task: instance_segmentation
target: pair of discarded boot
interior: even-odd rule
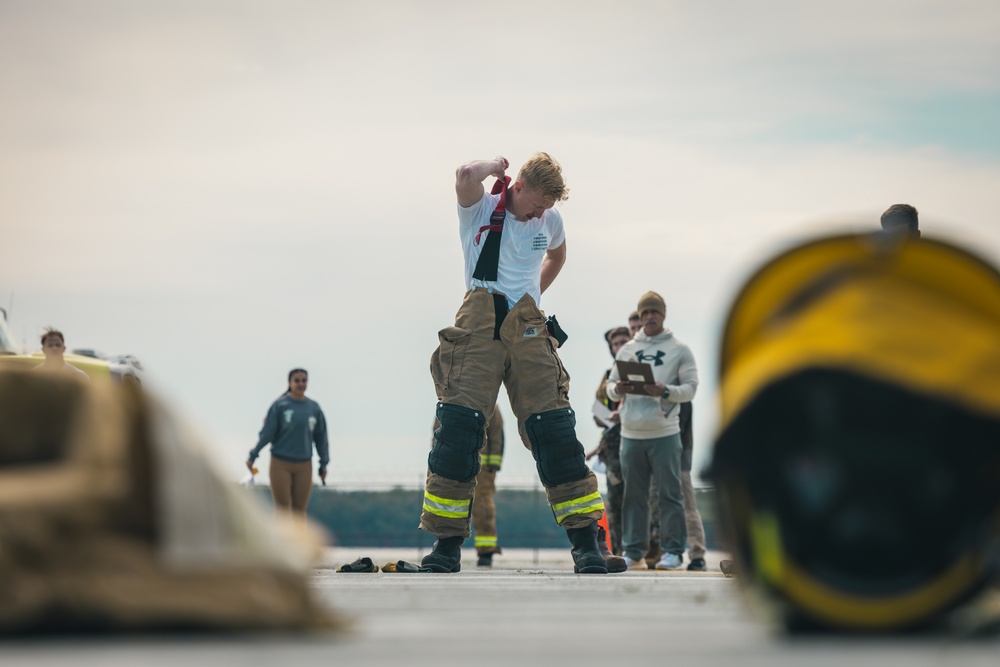
[[[382,571],[389,573],[416,573],[433,572],[430,568],[419,566],[403,560],[397,560],[399,561],[387,563],[382,567]]]
[[[403,560],[387,563],[380,568],[368,557],[360,557],[351,563],[342,565],[336,572],[347,573],[376,573],[380,571],[387,573],[409,573],[430,572],[434,571],[429,568],[418,566]]]
[[[361,557],[350,563],[343,565],[335,571],[337,572],[344,573],[375,573],[379,572],[379,567],[374,564],[371,558],[367,557]]]

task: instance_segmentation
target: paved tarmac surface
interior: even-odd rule
[[[568,550],[510,550],[497,557],[493,569],[476,569],[474,550],[465,551],[463,572],[452,575],[414,574],[342,574],[334,568],[367,554],[379,565],[402,558],[417,563],[421,554],[413,550],[340,548],[328,550],[325,566],[313,572],[315,594],[352,622],[352,631],[331,637],[184,637],[137,639],[71,639],[0,642],[0,667],[80,666],[85,667],[182,666],[210,665],[214,667],[400,665],[418,667],[466,664],[478,667],[524,665],[620,666],[632,664],[691,667],[733,665],[740,667],[769,666],[877,665],[881,666],[1000,665],[1000,641],[924,638],[879,640],[837,639],[788,640],[748,613],[735,579],[724,578],[717,569],[722,554],[710,553],[707,573],[638,571],[602,576],[574,575]]]

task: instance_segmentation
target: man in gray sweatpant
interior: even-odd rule
[[[681,567],[687,536],[682,487],[682,446],[679,420],[680,404],[693,400],[698,384],[697,370],[691,350],[664,327],[666,308],[663,298],[655,292],[648,292],[639,299],[638,309],[643,327],[616,355],[616,360],[649,364],[654,382],[646,384],[635,383],[621,377],[617,365],[611,370],[606,389],[609,399],[623,401],[619,409],[621,424],[621,467],[625,485],[622,511],[624,556],[630,569],[644,569],[648,567],[644,557],[648,550],[650,533],[648,499],[651,482],[657,486],[660,514],[659,535],[662,557],[655,565],[656,569],[672,570]]]

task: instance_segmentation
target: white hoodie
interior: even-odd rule
[[[616,383],[621,379],[617,367],[613,365],[606,387],[607,396],[614,401],[625,399],[618,412],[621,418],[621,436],[633,439],[653,439],[680,433],[678,404],[693,400],[698,383],[697,370],[692,352],[688,346],[673,336],[668,328],[660,333],[649,337],[641,330],[617,352],[616,360],[644,362],[651,365],[654,379],[664,384],[670,394],[665,398],[632,394],[619,394],[615,389]]]

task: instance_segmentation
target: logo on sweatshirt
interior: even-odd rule
[[[648,355],[643,351],[641,350],[636,353],[636,357],[639,362],[652,362],[652,365],[657,366],[664,365],[662,359],[665,355],[665,352],[661,350],[657,351],[655,355]]]
[[[290,409],[286,409],[283,413],[284,418],[286,424],[290,424],[292,420],[294,414],[294,410]]]
[[[312,416],[308,418],[308,423],[309,431],[312,432],[317,422],[316,418]]]

